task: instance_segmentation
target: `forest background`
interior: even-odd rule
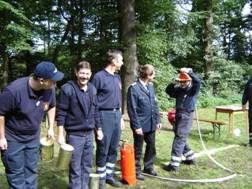
[[[93,74],[104,67],[104,55],[108,49],[117,48],[122,49],[125,63],[121,71],[123,86],[124,106],[126,100],[125,96],[128,86],[137,78],[137,65],[149,63],[154,65],[157,73],[154,83],[161,110],[166,110],[174,105],[174,101],[168,98],[164,91],[167,84],[173,80],[181,67],[190,67],[202,77],[202,88],[199,102],[199,106],[204,107],[219,105],[241,103],[241,94],[248,79],[252,74],[252,1],[244,0],[117,0],[0,0],[0,91],[10,82],[18,77],[30,75],[37,63],[43,60],[49,60],[55,63],[59,69],[65,73],[64,81],[58,83],[58,88],[68,80],[74,78],[73,68],[79,61],[84,59],[91,62]]]

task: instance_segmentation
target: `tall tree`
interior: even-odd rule
[[[204,59],[204,72],[206,76],[207,76],[212,69],[213,62],[213,49],[212,45],[213,37],[213,0],[203,1],[204,8],[203,8],[206,14],[204,19],[203,32],[203,41]]]
[[[129,0],[127,1],[123,0],[119,0],[120,9],[119,10],[121,14],[120,17],[121,22],[120,27],[121,44],[122,44],[124,51],[124,59],[125,65],[123,71],[123,86],[122,90],[123,98],[123,112],[126,112],[127,98],[126,99],[127,94],[127,90],[130,84],[136,79],[137,73],[138,62],[137,55],[136,32],[135,2],[135,0]]]
[[[23,13],[16,8],[11,4],[4,1],[0,0],[0,34],[1,32],[0,39],[0,62],[2,59],[3,65],[3,74],[0,81],[0,88],[4,87],[9,82],[10,66],[10,57],[19,52],[23,50],[31,49],[29,42],[31,39],[31,35],[30,24],[29,20],[25,17]],[[17,2],[13,1],[10,3],[17,4],[15,3]]]

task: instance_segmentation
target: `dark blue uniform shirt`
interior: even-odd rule
[[[135,82],[129,87],[128,91],[127,102],[127,106],[128,114],[130,118],[130,123],[131,127],[133,130],[137,129],[142,128],[142,131],[146,133],[149,132],[154,131],[156,130],[156,126],[160,123],[160,118],[158,106],[156,101],[155,92],[152,84],[147,85],[148,89],[148,90],[139,82],[141,81],[136,81],[138,82]]]
[[[55,106],[56,102],[55,97],[55,93],[54,89],[38,91],[33,91],[28,83],[29,79],[28,77],[24,77],[14,81],[4,89],[3,93],[0,94],[0,115],[5,117],[5,136],[7,140],[12,141],[19,141],[19,142],[32,140],[39,137],[40,131],[40,125],[44,116],[44,112],[51,108]]]
[[[122,101],[121,103],[122,98],[121,89],[121,80],[119,75],[117,74],[111,75],[113,74],[108,73],[105,69],[96,73],[93,78],[91,82],[93,83],[97,90],[98,101],[98,105],[100,109],[108,109],[121,108],[121,107]]]
[[[166,89],[166,93],[171,97],[176,98],[176,109],[177,111],[181,111],[194,112],[197,99],[197,98],[200,88],[201,81],[200,80],[196,74],[192,72],[187,73],[189,74],[192,79],[192,87],[188,88],[181,88],[172,83],[168,85]]]

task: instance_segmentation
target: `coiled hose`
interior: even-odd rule
[[[180,182],[193,183],[210,183],[221,182],[229,180],[237,176],[237,173],[234,171],[228,168],[227,168],[220,163],[215,160],[211,155],[212,154],[208,153],[207,149],[203,140],[202,137],[199,123],[198,116],[197,107],[195,111],[195,112],[197,127],[201,143],[201,144],[209,159],[215,164],[219,167],[230,173],[232,173],[231,174],[225,177],[216,178],[208,179],[209,178],[203,179],[180,179],[165,177],[158,176],[154,176],[144,173],[142,174],[144,175],[155,178],[168,181]]]

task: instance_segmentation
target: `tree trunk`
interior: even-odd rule
[[[123,104],[122,109],[123,113],[127,112],[127,90],[130,84],[133,83],[137,76],[137,70],[138,64],[136,48],[136,42],[135,9],[135,0],[119,0],[119,12],[121,13],[120,18],[120,31],[121,43],[123,47],[124,53],[124,63],[125,63],[122,71],[122,81],[123,85],[122,86]]]
[[[70,30],[70,28],[72,24],[73,18],[71,17],[69,21],[67,23],[65,31],[59,43],[60,44],[57,44],[54,50],[53,57],[53,62],[55,63],[57,62],[57,58],[61,48],[63,44],[66,40]]]
[[[208,0],[210,1],[206,1],[204,5],[205,5],[204,9],[206,10],[206,14],[207,14],[205,21],[205,23],[203,31],[203,45],[204,53],[205,67],[204,65],[205,76],[207,77],[209,73],[212,69],[212,60],[213,56],[212,43],[213,22],[213,14],[212,9],[213,7],[212,2],[213,4],[212,0]]]

